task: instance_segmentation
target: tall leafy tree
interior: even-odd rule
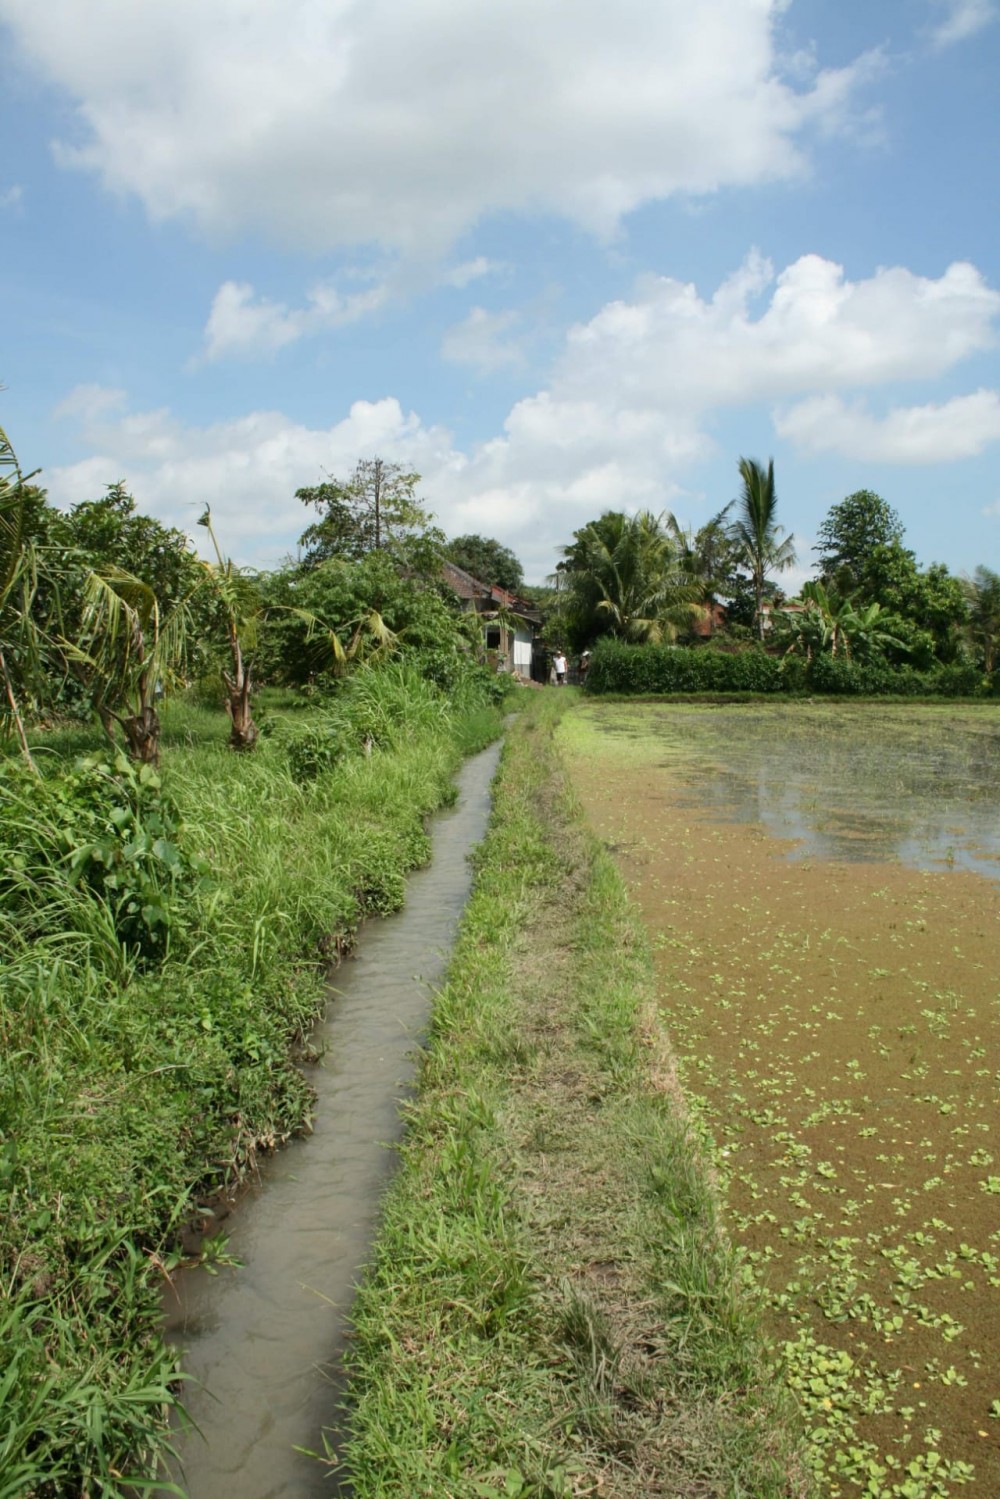
[[[479,580],[502,588],[515,594],[523,587],[524,577],[521,563],[512,551],[493,538],[486,538],[476,534],[470,534],[455,538],[446,544],[445,555],[453,562]]]
[[[429,530],[431,517],[415,493],[421,476],[376,456],[359,462],[346,482],[330,477],[318,486],[296,490],[296,498],[320,513],[320,519],[308,527],[299,540],[305,550],[303,566],[314,567],[334,556],[355,562],[372,550],[396,549]]]
[[[859,602],[877,602],[892,620],[890,627],[904,644],[906,654],[917,666],[928,667],[935,660],[949,662],[955,659],[966,631],[968,608],[966,592],[960,579],[952,576],[944,564],[932,563],[925,569],[919,568],[914,552],[895,542],[874,547],[863,565],[857,597]]]
[[[748,574],[754,591],[755,607],[755,626],[760,639],[764,639],[764,620],[763,609],[764,587],[770,573],[787,569],[795,563],[795,549],[791,537],[782,538],[784,529],[777,521],[777,498],[775,486],[773,458],[766,469],[755,460],[740,457],[738,466],[742,487],[736,502],[737,507],[736,518],[731,525],[730,534],[739,550],[741,564]]]
[[[161,610],[169,609],[176,601],[189,596],[200,575],[199,561],[188,538],[182,531],[167,527],[154,518],[139,513],[135,500],[121,481],[109,486],[101,498],[76,504],[68,514],[60,517],[59,540],[94,570],[117,568],[147,583],[156,596]]]
[[[902,541],[904,529],[898,513],[880,496],[870,490],[859,490],[831,507],[818,532],[818,545],[813,549],[819,553],[818,564],[823,582],[835,585],[842,594],[850,592],[860,584],[867,560],[876,546],[892,546]]]

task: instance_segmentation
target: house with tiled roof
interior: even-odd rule
[[[535,642],[541,626],[541,615],[533,604],[496,585],[482,582],[452,562],[447,560],[442,563],[442,578],[470,610],[474,610],[483,622],[486,648],[489,658],[495,661],[498,669],[507,671],[526,680],[531,679]]]

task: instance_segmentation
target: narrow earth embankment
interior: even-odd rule
[[[788,1410],[761,1350],[756,1322],[718,1227],[714,1193],[686,1119],[666,1047],[651,1025],[653,994],[649,952],[613,864],[584,828],[555,750],[552,731],[569,695],[537,694],[509,735],[495,794],[494,816],[446,986],[439,995],[398,1175],[388,1195],[374,1261],[355,1308],[348,1437],[338,1440],[342,1478],[355,1496],[458,1499],[495,1495],[709,1498],[743,1493],[766,1499],[811,1492]]]

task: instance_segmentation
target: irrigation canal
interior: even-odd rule
[[[313,1079],[318,1092],[313,1132],[262,1163],[259,1179],[226,1222],[230,1251],[244,1267],[181,1273],[166,1309],[169,1333],[180,1345],[188,1384],[183,1400],[199,1431],[182,1432],[176,1439],[182,1470],[172,1476],[195,1499],[327,1499],[336,1490],[327,1467],[295,1449],[322,1449],[322,1430],[334,1425],[342,1388],[340,1374],[347,1311],[373,1236],[378,1206],[393,1164],[389,1144],[401,1136],[399,1101],[413,1081],[413,1050],[428,1020],[431,990],[440,983],[471,882],[468,854],[486,832],[498,744],[467,761],[460,773],[458,800],[432,822],[432,860],[410,877],[404,910],[365,928],[355,956],[336,971],[326,1018],[318,1025],[314,1040],[325,1056]]]

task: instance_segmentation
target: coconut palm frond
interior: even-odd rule
[[[777,521],[777,502],[773,459],[769,460],[766,471],[758,461],[740,457],[738,467],[741,483],[737,515],[731,527],[730,534],[741,555],[742,564],[750,575],[754,590],[758,633],[763,640],[764,632],[763,599],[764,585],[770,572],[786,570],[794,564],[796,554],[793,539],[789,537],[782,539],[784,529]]]

